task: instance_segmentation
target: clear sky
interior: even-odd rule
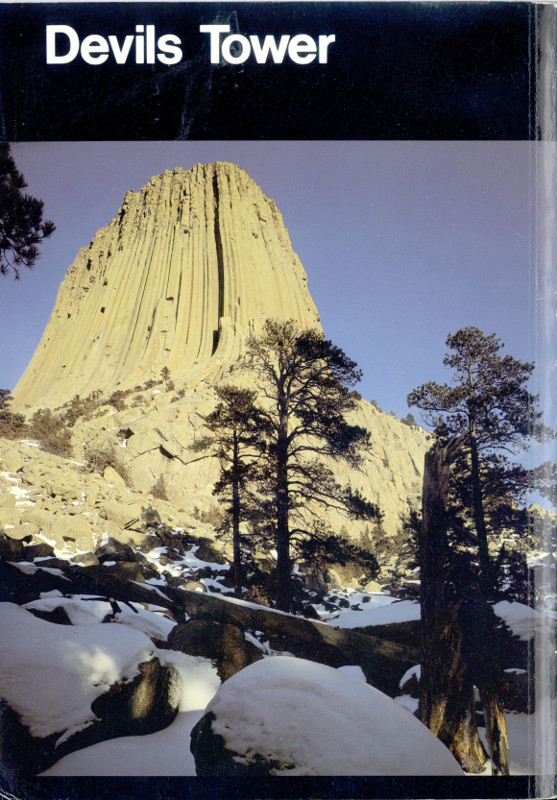
[[[220,160],[233,161],[244,168],[281,210],[293,244],[307,272],[309,289],[320,313],[325,334],[359,364],[365,374],[359,389],[366,399],[375,400],[384,411],[407,415],[406,394],[426,380],[445,381],[448,377],[442,364],[447,334],[470,324],[501,337],[511,355],[533,361],[537,314],[534,281],[530,162],[534,145],[523,142],[149,142],[90,142],[18,143],[11,148],[17,164],[27,179],[29,192],[45,201],[45,216],[53,220],[58,230],[42,246],[42,258],[32,272],[24,271],[19,281],[0,279],[1,387],[13,389],[31,357],[50,316],[59,285],[79,248],[89,243],[98,228],[108,223],[116,214],[127,189],[138,190],[153,175],[175,167]]]

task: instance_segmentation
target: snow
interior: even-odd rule
[[[362,669],[359,665],[347,665],[336,668],[345,674],[349,675],[354,678],[363,682],[366,683],[366,678],[364,673]]]
[[[99,623],[112,611],[109,601],[100,600],[95,597],[75,595],[66,599],[56,595],[51,597],[42,596],[40,600],[32,601],[22,607],[49,612],[58,607],[63,607],[73,625],[85,625]],[[142,632],[150,637],[165,641],[176,622],[167,617],[153,611],[153,606],[147,611],[142,605],[135,603],[130,604],[137,610],[136,614],[126,605],[120,602],[121,611],[116,614],[114,622],[131,627]]]
[[[403,708],[413,714],[417,711],[419,704],[419,698],[414,698],[409,695],[401,695],[394,698],[394,701]]]
[[[557,613],[549,611],[542,613],[533,609],[528,606],[515,601],[511,602],[505,600],[498,603],[493,606],[494,613],[505,622],[511,630],[513,634],[519,637],[522,641],[527,641],[533,637],[537,631],[543,633],[548,630],[548,626],[553,627],[557,618]]]
[[[317,603],[313,606],[318,613],[322,621],[329,621],[338,616],[339,613],[343,614],[357,606],[365,605],[368,610],[392,603],[397,599],[384,593],[372,592],[366,592],[362,590],[357,590],[349,588],[339,588],[325,597],[324,601],[336,605],[340,599],[348,600],[349,608],[342,610],[336,609],[332,612],[323,603]]]
[[[43,737],[52,733],[78,730],[95,718],[90,706],[92,701],[119,680],[128,680],[137,674],[139,664],[152,659],[155,649],[151,641],[142,633],[127,627],[115,625],[77,626],[57,625],[37,618],[28,611],[10,603],[0,603],[0,694],[21,717],[33,735]]]
[[[421,678],[421,665],[419,664],[408,669],[404,674],[401,679],[399,683],[399,688],[401,688],[414,676],[419,682]]]
[[[189,748],[191,730],[203,714],[203,710],[218,689],[220,682],[215,669],[209,660],[172,651],[165,651],[165,661],[179,672],[182,680],[182,692],[179,704],[179,712],[173,723],[162,731],[144,736],[122,737],[99,743],[66,756],[42,774],[49,776],[168,776],[172,775],[195,776],[195,763]]]
[[[145,555],[150,564],[159,574],[166,573],[184,580],[195,577],[197,572],[208,567],[213,572],[227,572],[231,565],[204,561],[198,558],[195,554],[200,545],[194,545],[181,556],[177,556],[162,566],[160,559],[162,555],[167,555],[169,549],[165,546],[159,546],[152,549]],[[215,579],[210,577],[199,579],[208,591],[214,590],[218,593],[234,591],[225,587],[219,582],[219,578]],[[151,583],[156,582],[152,578]]]
[[[390,603],[381,605],[369,603],[361,610],[349,610],[341,611],[337,617],[327,620],[330,624],[340,628],[356,628],[420,620],[420,603],[408,600],[400,601],[393,598],[384,598],[390,600]]]
[[[305,775],[463,775],[460,767],[446,748],[429,730],[391,699],[376,689],[338,670],[305,660],[278,656],[257,662],[235,674],[223,684],[205,711],[216,714],[211,730],[224,738],[228,749],[242,755],[235,760],[248,762],[257,755],[280,763],[271,774]]]
[[[16,506],[25,505],[35,505],[35,503],[27,499],[27,495],[32,491],[29,489],[24,489],[20,485],[16,485],[7,487],[8,492],[12,494],[16,497]],[[9,480],[14,480],[10,478]]]
[[[59,568],[51,568],[38,566],[29,562],[25,562],[6,562],[15,567],[25,574],[34,575],[38,570],[62,577],[65,580],[69,580]]]
[[[5,471],[1,471],[0,473],[0,477],[4,478],[6,480],[11,482],[16,483],[18,482],[18,478],[13,475],[12,473]]]
[[[506,717],[509,748],[509,766],[511,775],[536,775],[536,749],[535,744],[536,714],[512,713],[506,713]],[[485,728],[477,728],[487,751],[489,749],[485,732]],[[491,761],[489,758],[481,775],[491,775]]]

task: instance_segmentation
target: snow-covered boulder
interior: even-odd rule
[[[205,710],[205,715],[193,730],[191,746],[198,776],[314,775],[463,775],[461,769],[449,751],[432,733],[407,711],[381,692],[357,679],[329,667],[304,660],[287,657],[275,657],[260,661],[237,673],[222,685]]]
[[[0,692],[1,704],[0,747],[4,766],[18,773],[37,773],[66,753],[96,741],[131,733],[146,733],[167,726],[176,715],[180,689],[175,671],[164,666],[164,659],[144,633],[122,625],[59,625],[39,619],[28,611],[10,603],[0,603]]]
[[[52,766],[43,774],[52,776],[195,776],[195,763],[189,747],[191,729],[203,715],[205,708],[214,695],[220,685],[220,680],[210,660],[172,651],[166,653],[168,661],[181,676],[181,691],[179,701],[179,712],[173,723],[163,730],[144,736],[126,736],[101,742],[71,753]],[[145,797],[151,797],[150,793],[145,793]]]

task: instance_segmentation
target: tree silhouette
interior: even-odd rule
[[[42,240],[49,237],[56,228],[50,220],[43,221],[43,202],[22,191],[27,185],[24,177],[18,170],[12,157],[8,143],[0,143],[0,273],[6,275],[11,271],[18,280],[20,267],[32,269],[39,256],[38,246]]]
[[[331,470],[323,461],[324,457],[341,460],[353,467],[359,466],[363,449],[369,447],[369,434],[365,429],[347,422],[346,415],[355,409],[357,394],[349,390],[362,376],[356,364],[317,331],[301,331],[294,321],[281,322],[267,319],[261,336],[251,336],[247,343],[247,364],[257,384],[261,398],[261,412],[265,420],[265,429],[260,441],[265,440],[264,454],[261,450],[260,490],[267,501],[277,555],[276,580],[277,607],[289,611],[292,605],[292,570],[291,547],[293,539],[301,543],[309,537],[324,541],[329,533],[324,517],[327,512],[339,511],[353,518],[379,519],[381,515],[377,507],[355,492],[337,483]]]
[[[453,385],[429,382],[420,386],[408,395],[408,404],[424,410],[426,422],[434,426],[439,442],[447,441],[452,437],[462,437],[464,446],[455,466],[452,488],[452,528],[477,546],[481,579],[484,590],[490,595],[496,586],[496,570],[488,549],[488,535],[506,527],[520,528],[525,522],[524,512],[516,505],[532,486],[533,473],[511,460],[534,439],[541,440],[553,434],[542,423],[537,398],[525,388],[535,366],[501,353],[504,345],[494,334],[486,335],[476,327],[465,327],[448,336],[445,344],[451,349],[442,362],[453,370]],[[473,526],[473,533],[469,529],[469,520]]]
[[[196,449],[210,448],[221,464],[221,474],[212,492],[229,500],[228,510],[230,514],[233,540],[233,578],[235,594],[240,597],[243,583],[242,576],[242,566],[240,524],[246,513],[249,482],[257,468],[266,429],[266,419],[255,406],[255,392],[230,386],[216,388],[217,395],[220,401],[214,411],[205,418],[205,423],[212,435],[197,444]]]

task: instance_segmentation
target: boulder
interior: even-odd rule
[[[45,558],[54,556],[54,548],[50,545],[44,542],[39,542],[39,543],[27,545],[24,549],[24,558],[27,560],[32,561],[37,558]]]
[[[136,554],[134,550],[129,544],[120,541],[110,536],[103,544],[95,549],[95,554],[101,563],[108,560],[120,561],[132,561],[136,560]]]
[[[126,483],[123,477],[111,466],[107,466],[103,473],[103,477],[105,481],[109,484],[119,488],[126,488]]]
[[[87,550],[92,549],[94,529],[92,519],[78,514],[58,513],[50,515],[48,523],[44,532],[47,537],[55,540],[59,545],[63,546],[65,539],[75,542],[75,546],[79,549]]]
[[[3,531],[10,539],[22,541],[26,541],[28,536],[29,536],[30,532],[27,526],[17,524],[13,525],[9,524],[11,525],[6,525],[5,531]],[[0,532],[2,532],[2,527],[0,524]]]
[[[99,565],[99,561],[95,554],[91,552],[86,552],[84,553],[78,553],[72,557],[72,561],[83,566]]]
[[[190,617],[235,625],[245,632],[262,631],[264,639],[274,651],[284,652],[333,667],[360,665],[367,682],[394,698],[399,692],[399,681],[406,671],[420,660],[418,647],[419,639],[414,638],[412,643],[403,645],[368,633],[347,629],[338,629],[319,621],[301,618],[253,605],[198,592],[182,592],[184,607]]]
[[[14,507],[4,506],[0,508],[0,528],[19,526],[21,519],[21,511]]]
[[[260,650],[250,642],[246,641],[243,631],[238,626],[227,623],[221,623],[209,620],[188,620],[185,624],[179,625],[173,628],[169,635],[167,645],[169,649],[183,652],[190,655],[201,656],[211,659],[216,667],[219,677],[224,681],[240,670],[262,658]]]
[[[198,546],[195,552],[195,556],[202,561],[223,565],[228,563],[221,553],[216,547],[214,541],[206,537],[194,537],[194,543]]]
[[[14,561],[23,560],[24,545],[22,541],[14,539],[4,534],[0,534],[0,559],[4,559],[8,561]]]
[[[249,778],[273,775],[294,776],[419,775],[423,776],[464,774],[450,752],[430,730],[390,698],[362,681],[325,666],[302,660],[280,656],[259,661],[234,675],[220,687],[191,734],[191,747],[198,777],[235,777]]]
[[[15,508],[16,502],[16,498],[14,494],[9,492],[4,493],[0,493],[0,508],[4,509],[7,508]]]
[[[67,753],[116,736],[152,733],[170,724],[177,712],[179,676],[173,669],[165,666],[149,638],[139,631],[120,625],[61,625],[46,621],[10,603],[2,603],[0,610],[0,685],[1,709],[0,744],[3,766],[20,775],[31,775],[42,771]]]
[[[46,610],[34,608],[27,609],[35,616],[40,619],[56,624],[71,625],[72,623],[65,609],[61,606],[58,606],[51,610]]]
[[[144,571],[142,565],[136,561],[122,561],[117,561],[113,564],[109,563],[104,565],[104,568],[108,571],[110,575],[115,575],[122,579],[130,581],[143,582],[145,581]]]
[[[118,526],[122,528],[136,520],[138,521],[141,515],[141,503],[137,500],[127,502],[123,502],[113,499],[105,499],[102,504],[103,512],[107,519],[113,522]]]

